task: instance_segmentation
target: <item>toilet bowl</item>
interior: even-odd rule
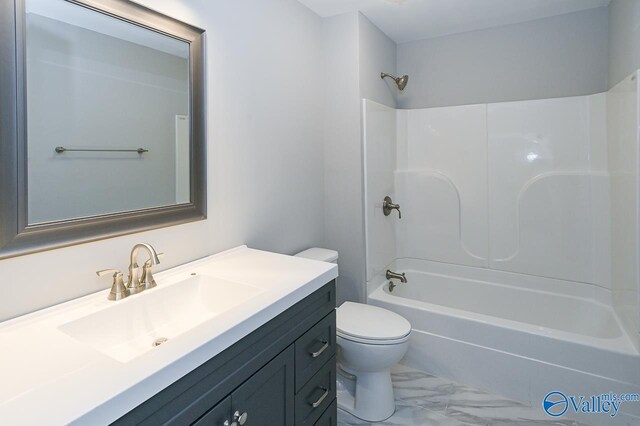
[[[382,421],[394,414],[395,406],[390,370],[406,354],[411,328],[409,322],[399,315],[385,309],[358,303],[346,302],[337,309],[338,379],[338,406],[352,415],[367,421]]]
[[[383,421],[392,416],[395,410],[395,404],[390,369],[403,358],[408,348],[411,325],[404,317],[385,309],[360,303],[346,302],[336,309],[336,323],[338,352],[337,393],[338,407],[359,418],[371,422]],[[296,256],[331,262],[335,262],[338,257],[337,251],[314,248],[300,253]]]

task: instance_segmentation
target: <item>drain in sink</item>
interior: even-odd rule
[[[153,348],[159,346],[169,340],[165,337],[161,337],[157,339],[152,343]]]

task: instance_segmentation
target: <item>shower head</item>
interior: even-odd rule
[[[391,78],[396,84],[397,85],[399,90],[403,91],[407,84],[409,79],[409,75],[404,75],[400,77],[397,77],[387,73],[382,72],[381,75],[382,80],[386,77],[387,77]]]

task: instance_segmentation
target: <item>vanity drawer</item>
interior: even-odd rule
[[[297,391],[305,385],[309,380],[336,352],[336,312],[334,310],[310,329],[295,342],[295,387]]]
[[[299,426],[302,425],[314,425],[328,407],[332,404],[336,397],[336,361],[334,356],[310,379],[296,395],[295,400],[295,424]]]
[[[337,399],[334,399],[331,405],[330,405],[316,422],[313,426],[337,426]]]

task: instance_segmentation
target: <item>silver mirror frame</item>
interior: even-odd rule
[[[27,126],[25,56],[25,0],[0,0],[0,259],[6,258],[109,238],[117,236],[206,219],[206,85],[205,62],[205,31],[137,4],[124,0],[64,0],[90,9],[189,43],[190,55],[190,199],[190,203],[34,225],[27,225],[27,173],[26,136]]]

